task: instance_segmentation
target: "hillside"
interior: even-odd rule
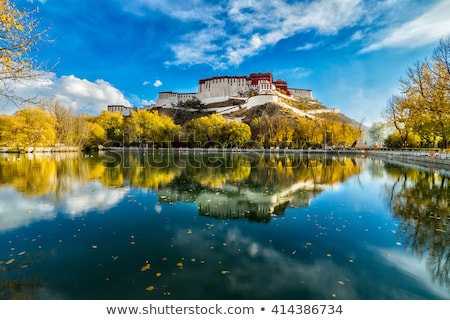
[[[345,115],[322,106],[322,112],[315,114],[308,114],[309,108],[304,109],[299,106],[293,106],[283,103],[279,104],[275,103],[267,103],[250,107],[250,108],[243,107],[242,101],[237,101],[232,99],[219,103],[203,105],[199,105],[194,108],[186,108],[181,105],[174,108],[157,108],[159,114],[171,117],[175,123],[182,126],[193,119],[217,113],[223,114],[226,119],[249,123],[255,118],[261,117],[264,113],[270,116],[278,116],[287,117],[294,119],[301,117],[318,120],[327,120],[339,122],[348,125],[356,127],[360,125],[356,120],[350,118]],[[225,111],[232,110],[229,112]]]

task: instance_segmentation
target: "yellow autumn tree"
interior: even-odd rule
[[[11,145],[16,148],[45,147],[53,146],[56,142],[56,132],[55,128],[56,124],[56,117],[52,114],[42,109],[27,106],[22,109],[17,111],[14,115],[11,131],[11,139],[15,142]]]
[[[42,65],[38,64],[32,53],[43,41],[47,30],[38,30],[39,21],[34,17],[35,11],[19,10],[14,0],[0,0],[0,98],[6,99],[13,102],[24,101],[25,99],[16,95],[14,89],[14,84],[19,81],[28,80],[33,80],[43,74]]]

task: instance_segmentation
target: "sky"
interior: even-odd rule
[[[18,86],[16,92],[21,94],[55,98],[72,107],[75,113],[100,114],[110,103],[138,107],[156,102],[158,91],[196,92],[199,79],[225,75],[248,75],[253,72],[272,72],[274,79],[282,78],[292,88],[311,89],[314,97],[330,108],[339,108],[343,114],[367,125],[382,120],[381,113],[390,98],[400,92],[400,80],[414,63],[429,59],[440,40],[450,36],[450,0],[310,0],[306,1],[284,0],[181,0],[16,0],[18,8],[39,9],[35,16],[39,19],[41,28],[49,28],[48,41],[35,54],[37,60],[46,63],[50,72],[39,81]],[[3,105],[1,112],[13,112],[13,108]]]

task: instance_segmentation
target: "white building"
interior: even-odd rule
[[[131,116],[132,111],[136,111],[140,109],[147,110],[151,110],[156,105],[152,105],[144,106],[138,109],[139,108],[133,107],[129,107],[122,105],[108,105],[107,108],[108,111],[112,113],[118,112],[122,114],[122,116],[129,117],[127,116]]]
[[[250,76],[218,76],[199,80],[198,93],[180,93],[169,91],[159,93],[156,103],[156,107],[170,107],[175,106],[179,103],[195,98],[199,99],[201,103],[206,104],[225,101],[231,98],[238,98],[247,97],[254,94],[261,95],[275,95],[278,90],[294,98],[309,99],[314,100],[311,90],[303,89],[291,89],[287,87],[287,83],[280,79],[274,81],[271,73],[267,72],[265,73],[251,73]]]

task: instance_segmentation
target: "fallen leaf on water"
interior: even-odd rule
[[[339,285],[343,286],[344,285],[344,281],[340,280],[338,282]]]
[[[159,277],[163,274],[161,272],[157,272],[156,275],[156,277]]]
[[[193,258],[192,257],[191,262],[195,263],[193,262],[196,262],[196,260],[197,259]]]
[[[6,264],[7,265],[8,265],[14,262],[15,260],[16,259],[11,259],[7,261]]]
[[[226,270],[221,270],[221,274],[224,275],[226,275],[230,273],[230,271]]]
[[[348,262],[353,263],[355,261],[353,259],[349,259]]]
[[[145,289],[148,291],[151,291],[155,289],[155,287],[153,286],[149,286]]]
[[[177,267],[182,268],[183,267],[183,263],[182,262],[178,262],[176,265]]]
[[[148,262],[147,264],[141,267],[141,271],[145,271],[150,269],[151,267],[151,266]]]
[[[326,254],[327,257],[331,257],[331,254],[329,253]]]
[[[95,245],[92,245],[91,247],[92,249],[96,249],[99,248]]]
[[[131,240],[130,245],[135,245],[137,243],[133,241],[132,242]]]
[[[167,261],[169,259],[167,257],[163,257],[162,260],[163,261]]]

